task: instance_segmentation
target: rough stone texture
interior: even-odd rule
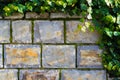
[[[47,13],[42,13],[38,14],[34,12],[27,12],[26,14],[26,18],[29,19],[34,18],[32,19],[37,18],[49,18],[49,14]]]
[[[2,19],[2,16],[0,16],[0,19]]]
[[[13,41],[15,43],[31,43],[32,42],[31,38],[32,40],[31,35],[32,33],[31,32],[32,26],[30,21],[18,20],[17,21],[13,21],[12,24],[13,33],[12,31]]]
[[[18,80],[17,72],[19,72],[17,70],[13,69],[1,69],[0,72],[0,80]]]
[[[68,17],[68,14],[62,13],[51,13],[50,18],[64,18]]]
[[[21,70],[20,73],[20,80],[59,80],[59,71],[57,70]]]
[[[66,30],[67,43],[96,43],[98,40],[100,36],[95,30],[94,32],[90,31],[86,26],[85,28],[85,23],[83,23],[79,21],[67,21],[66,24],[67,32]],[[78,24],[79,25],[83,26],[82,27],[82,30],[79,30]],[[90,21],[86,21],[86,23],[88,22]]]
[[[62,70],[62,76],[61,80],[106,80],[106,74],[104,70],[89,70],[91,71],[83,70],[84,71],[80,70]]]
[[[5,19],[21,19],[25,16],[23,14],[19,13],[14,13],[10,16],[6,16]]]
[[[0,20],[0,43],[9,43],[10,41],[9,42],[10,36],[10,21],[8,20]]]
[[[47,45],[43,46],[43,51],[42,55],[43,67],[48,68],[75,68],[75,46],[69,45],[56,45],[58,46],[54,45]]]
[[[34,25],[35,23],[34,30],[34,42],[37,43],[41,42],[44,43],[63,43],[64,42],[64,38],[63,33],[64,33],[63,26],[63,21],[54,21],[43,20],[39,21],[35,21]]]
[[[63,13],[51,13],[50,18],[81,18],[83,16],[79,15],[74,15],[70,16],[69,14]]]
[[[3,66],[3,61],[2,56],[3,50],[2,49],[2,45],[0,45],[0,68],[4,67]]]
[[[68,18],[82,18],[82,16],[80,15],[74,15],[70,16],[69,14]]]
[[[5,45],[4,51],[5,59],[5,63],[4,61],[5,65],[5,68],[28,68],[28,67],[32,68],[36,68],[40,67],[40,46],[38,45],[14,45],[10,44],[12,45]]]
[[[93,45],[89,46],[78,46],[77,51],[77,64],[78,68],[102,68],[102,64],[101,61],[102,61],[100,56],[99,56],[102,52],[101,48],[100,50],[98,46],[93,46],[95,45],[91,46]]]

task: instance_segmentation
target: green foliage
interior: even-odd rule
[[[84,22],[86,17],[86,14],[88,19],[92,19],[93,22],[95,26],[94,28],[91,24],[87,23],[85,23],[85,26],[78,25],[78,30],[82,30],[84,31],[86,27],[90,27],[89,28],[92,32],[95,28],[96,29],[100,32],[102,36],[100,44],[101,48],[105,49],[104,50],[102,56],[101,54],[104,66],[111,75],[115,76],[119,76],[120,74],[120,0],[11,0],[6,3],[5,4],[4,0],[0,0],[0,14],[2,14],[6,16],[8,16],[15,12],[25,13],[25,12],[29,11],[38,12],[36,13],[53,12],[60,12],[69,13],[70,15],[79,14],[77,15],[82,14],[83,18],[80,19],[81,22]]]

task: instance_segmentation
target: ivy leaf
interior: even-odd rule
[[[117,17],[117,24],[120,24],[120,13]]]
[[[9,12],[10,10],[10,8],[6,6],[6,7],[3,8],[3,9],[5,12]]]
[[[115,70],[117,67],[117,65],[114,65],[112,68],[112,70]]]
[[[113,1],[115,0],[105,0],[105,1],[107,5],[107,6],[112,7],[113,7]]]
[[[87,0],[88,5],[90,6],[94,5],[92,3],[92,0]]]
[[[90,15],[92,12],[92,7],[89,7],[87,10],[87,11]]]
[[[106,32],[107,36],[112,37],[113,36],[113,32],[108,29],[110,28],[105,28],[104,31]]]
[[[82,10],[87,10],[87,5],[82,3],[81,5],[80,3],[81,9]]]
[[[114,31],[113,35],[114,33],[114,36],[120,36],[120,32],[116,31]]]
[[[111,15],[108,15],[104,17],[103,20],[107,23],[115,23],[116,19],[116,18]]]
[[[88,29],[90,27],[91,23],[89,22],[85,22],[85,25]]]
[[[81,17],[80,22],[85,22],[85,20],[86,19],[82,18]]]
[[[23,13],[25,9],[25,6],[21,4],[18,4],[18,12]]]
[[[33,7],[31,6],[26,7],[28,8],[28,10],[32,11],[33,9]]]
[[[68,3],[68,5],[71,5],[77,2],[77,0],[66,0]]]
[[[87,19],[92,19],[92,15],[90,14],[88,14],[87,17]]]
[[[111,70],[113,66],[112,62],[109,62],[108,66],[107,67],[108,70]]]

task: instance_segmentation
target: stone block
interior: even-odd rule
[[[38,13],[40,14],[33,12],[27,12],[26,14],[26,18],[29,19],[42,18],[49,18],[49,14],[47,13]]]
[[[21,19],[25,16],[23,14],[19,13],[13,13],[12,15],[4,17],[6,18],[4,19]]]
[[[4,53],[5,57],[4,55],[5,62],[4,60],[5,66],[5,68],[39,68],[40,66],[40,46],[38,45],[16,45],[18,44],[14,45],[10,44],[11,45],[5,45],[4,49]]]
[[[78,21],[67,21],[66,24],[66,37],[67,41],[65,42],[70,43],[96,43],[99,39],[100,36],[98,32],[96,31],[90,31],[89,26],[88,28],[89,23],[93,24],[89,21],[84,22],[86,23]]]
[[[69,15],[68,18],[82,18],[82,15]]]
[[[50,18],[66,18],[70,15],[64,13],[51,13]]]
[[[88,70],[90,71],[84,70],[62,70],[61,80],[106,80],[106,72],[103,70]]]
[[[78,46],[77,51],[77,64],[78,68],[102,68],[102,60],[100,56],[100,55],[102,52],[101,48],[100,50],[99,47],[94,45],[89,45],[91,46]]]
[[[64,31],[63,29],[64,29],[63,21],[54,21],[42,20],[40,21],[35,21],[34,24],[35,25],[34,28],[34,43],[41,43],[39,42],[44,43],[63,43],[64,41],[64,33],[63,35]]]
[[[15,69],[1,69],[0,72],[0,80],[18,80],[18,77],[17,72],[19,72]]]
[[[45,68],[75,68],[75,46],[71,45],[44,45],[43,48],[42,56],[43,66]]]
[[[82,15],[72,15],[72,16],[67,13],[51,13],[50,18],[82,18]]]
[[[8,20],[0,20],[0,43],[9,43],[10,41],[10,21]]]
[[[32,70],[20,70],[20,80],[59,80],[59,71],[57,70],[36,70],[30,69]]]
[[[0,16],[0,19],[2,19],[2,16]]]
[[[12,34],[13,38],[13,43],[30,43],[32,42],[31,38],[32,40],[31,36],[32,32],[31,33],[32,29],[31,31],[32,27],[32,25],[30,21],[20,20],[16,20],[18,21],[13,21],[12,24],[12,32],[13,30]]]
[[[1,44],[0,46],[0,68],[4,67],[3,66],[3,49]]]

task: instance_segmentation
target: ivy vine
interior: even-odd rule
[[[80,20],[84,21],[85,16],[87,13],[87,18],[92,20],[96,27],[94,28],[101,32],[102,38],[99,44],[100,44],[101,48],[104,49],[102,56],[102,59],[104,66],[111,75],[118,76],[120,75],[120,0],[7,0],[7,3],[6,0],[0,0],[0,14],[4,16],[8,16],[15,12],[23,13],[32,11],[33,12],[41,13],[48,12],[61,12],[68,13],[71,15],[78,14],[76,15],[82,14],[83,16],[84,17]]]

